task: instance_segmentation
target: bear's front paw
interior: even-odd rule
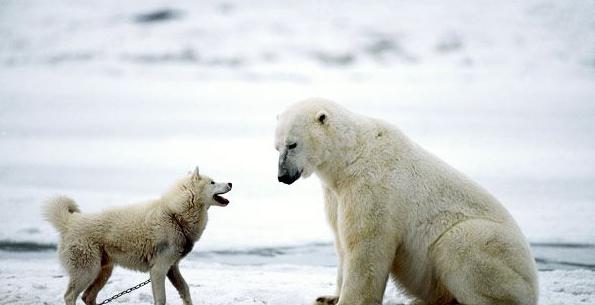
[[[322,296],[317,298],[313,305],[336,305],[338,302],[339,297],[337,296]]]

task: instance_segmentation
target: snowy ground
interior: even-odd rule
[[[77,200],[84,212],[155,197],[197,163],[205,174],[234,183],[230,206],[212,210],[207,232],[185,264],[197,303],[273,303],[306,304],[320,293],[332,293],[334,259],[331,252],[320,255],[276,255],[289,247],[306,251],[311,244],[327,245],[332,236],[325,223],[318,181],[314,177],[287,187],[276,182],[276,153],[272,146],[275,115],[293,101],[311,96],[322,96],[339,101],[351,109],[395,123],[412,138],[486,187],[511,211],[531,243],[541,270],[542,304],[593,304],[595,257],[595,65],[595,3],[591,1],[379,1],[371,2],[321,1],[199,1],[0,1],[0,290],[0,303],[58,303],[65,281],[50,249],[55,246],[57,235],[38,213],[44,199],[56,193],[68,194]],[[144,275],[119,271],[104,295],[144,279]],[[387,302],[395,305],[404,301],[397,292],[388,291]],[[129,299],[150,304],[147,289]],[[248,254],[263,248],[274,255]]]
[[[262,259],[254,254],[241,255],[240,259],[224,255],[213,260],[195,255],[181,264],[181,270],[190,286],[194,304],[265,304],[269,305],[310,304],[319,296],[334,293],[335,266],[311,264],[307,261],[320,258],[310,253],[294,253],[284,261],[283,254],[276,254],[274,260],[264,264],[253,263],[253,258]],[[3,263],[0,267],[0,304],[26,305],[31,304],[59,304],[68,279],[55,262],[54,253],[34,253],[24,257],[2,256]],[[541,305],[593,304],[595,300],[595,271],[580,269],[572,270],[548,270],[539,272]],[[128,271],[120,268],[115,270],[110,280],[98,297],[100,301],[148,279],[147,274]],[[152,304],[152,298],[149,285],[113,301],[117,304]],[[407,304],[410,300],[393,286],[389,285],[385,294],[385,305]],[[181,304],[179,297],[171,284],[167,283],[168,304]]]

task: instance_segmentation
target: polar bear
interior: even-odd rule
[[[535,305],[538,298],[538,281],[535,263],[527,242],[513,218],[497,200],[479,186],[457,171],[407,138],[399,129],[385,122],[353,113],[333,102],[322,99],[309,99],[294,104],[278,116],[275,145],[279,153],[278,180],[288,185],[315,172],[322,182],[327,219],[335,236],[335,248],[339,259],[336,292],[334,296],[319,297],[314,304],[335,304],[346,305],[381,304],[389,275],[416,304]]]

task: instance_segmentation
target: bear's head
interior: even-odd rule
[[[278,172],[278,181],[287,184],[291,184],[301,177],[308,177],[323,166],[336,158],[337,150],[351,142],[350,132],[345,127],[345,117],[348,112],[340,106],[330,101],[321,99],[309,99],[297,103],[291,106],[277,117],[277,125],[275,139],[275,147],[279,153]]]

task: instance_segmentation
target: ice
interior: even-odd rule
[[[206,263],[199,260],[183,260],[179,268],[189,284],[194,304],[267,304],[271,305],[302,304],[311,304],[317,296],[334,294],[335,268],[326,266],[315,266],[292,263],[255,265],[245,264],[236,265],[211,262]],[[38,253],[25,258],[2,257],[3,263],[0,267],[0,291],[0,304],[22,305],[37,304],[58,304],[62,302],[62,296],[68,280],[53,256],[46,253]],[[595,271],[580,270],[557,270],[540,272],[540,305],[569,305],[592,304],[595,300]],[[116,268],[106,287],[99,293],[98,302],[146,280],[149,275]],[[152,304],[152,296],[150,286],[145,286],[114,301],[115,304]],[[407,304],[410,300],[393,285],[388,284],[384,304],[390,305]],[[169,281],[165,286],[169,304],[181,304],[181,301]]]
[[[346,1],[199,1],[20,1],[0,1],[0,287],[1,303],[58,303],[65,279],[55,261],[42,252],[6,252],[15,243],[33,251],[55,247],[58,235],[40,216],[40,205],[55,193],[72,196],[86,213],[156,197],[194,166],[217,180],[234,182],[229,207],[212,209],[205,234],[185,264],[192,282],[203,286],[192,287],[196,303],[308,303],[320,293],[332,293],[333,272],[328,256],[311,258],[312,264],[302,257],[233,256],[233,262],[223,263],[216,258],[232,253],[248,253],[265,248],[275,252],[288,247],[330,243],[332,235],[325,221],[320,188],[316,177],[285,186],[276,181],[277,154],[273,147],[275,116],[293,101],[316,95],[333,99],[353,110],[394,123],[416,141],[488,189],[510,210],[532,245],[540,266],[543,304],[593,304],[593,249],[595,242],[595,46],[595,4],[591,1],[389,1],[364,2]],[[142,280],[144,275],[120,271],[104,293],[112,293]],[[131,296],[130,302],[151,303],[148,291]],[[394,291],[387,292],[388,305],[407,301]]]

